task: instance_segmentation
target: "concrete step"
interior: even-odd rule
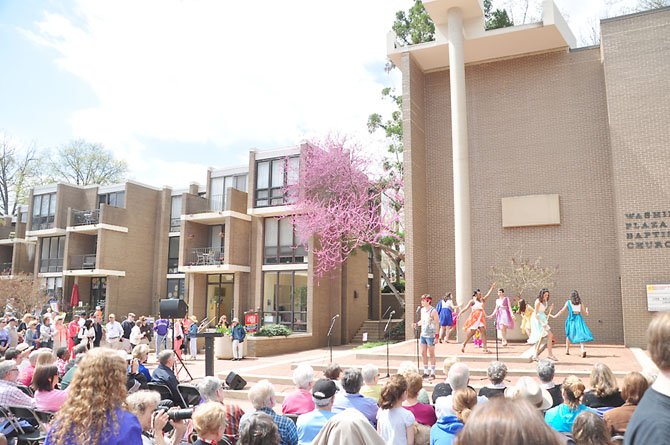
[[[480,354],[472,355],[459,355],[459,360],[465,362],[483,362],[488,363],[495,359],[495,354]],[[376,361],[377,360],[386,361],[386,354],[378,352],[370,352],[362,349],[361,352],[356,352],[356,358],[359,359]],[[529,363],[533,360],[529,356],[517,355],[501,357],[501,361],[507,363]],[[390,360],[409,361],[416,361],[416,355],[412,354],[391,353],[388,354]],[[448,357],[453,357],[453,355],[442,355],[436,354],[436,363],[440,366],[443,361]]]

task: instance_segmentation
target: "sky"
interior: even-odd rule
[[[397,10],[410,8],[412,0],[292,0],[280,2],[273,0],[237,1],[205,0],[0,0],[0,134],[20,147],[32,144],[43,150],[53,149],[77,137],[102,144],[130,166],[129,178],[155,186],[185,187],[192,182],[204,183],[208,167],[220,168],[246,165],[249,149],[265,150],[288,146],[332,133],[347,134],[380,159],[386,151],[382,135],[369,135],[366,126],[368,114],[389,112],[392,106],[381,98],[382,87],[400,87],[400,72],[385,73],[387,35]],[[587,37],[599,18],[623,9],[634,0],[555,0],[577,37]],[[530,14],[539,17],[539,0],[531,1]],[[514,5],[512,0],[494,0],[494,7]],[[512,7],[514,19],[518,21],[523,13]]]

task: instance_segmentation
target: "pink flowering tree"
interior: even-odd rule
[[[343,263],[354,250],[363,247],[372,252],[374,262],[398,299],[402,302],[400,295],[385,272],[375,250],[380,249],[384,252],[397,252],[391,247],[397,240],[397,231],[402,222],[401,213],[396,211],[398,202],[402,199],[402,187],[397,178],[391,177],[372,179],[369,170],[372,163],[362,154],[360,145],[338,136],[329,136],[323,140],[309,142],[301,155],[299,181],[287,188],[286,192],[296,207],[294,222],[300,242],[305,245],[314,236],[312,251],[316,259],[314,269],[316,276],[322,276]]]

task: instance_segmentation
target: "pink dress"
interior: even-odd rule
[[[59,410],[67,398],[68,392],[67,390],[60,390],[54,389],[50,391],[36,391],[34,396],[37,410],[44,411],[55,412]]]
[[[505,326],[509,329],[514,329],[514,320],[511,311],[508,297],[504,297],[501,299],[496,299],[496,324],[498,327]]]

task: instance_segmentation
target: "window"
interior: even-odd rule
[[[121,208],[125,208],[125,191],[121,191],[117,192],[113,192],[104,194],[100,194],[98,198],[98,208],[100,208],[100,205],[103,204]]]
[[[46,279],[46,289],[49,300],[61,301],[63,294],[63,281],[62,277],[50,277]]]
[[[247,192],[247,173],[239,175],[233,175],[218,177],[212,177],[210,183],[210,187],[209,191],[210,195],[209,210],[216,211],[223,211],[225,207],[226,192],[228,188],[234,188],[240,191]]]
[[[209,227],[209,246],[212,250],[219,249],[222,254],[223,252],[224,243],[225,235],[225,225],[215,225]]]
[[[171,201],[171,214],[170,227],[169,232],[179,232],[181,224],[181,219],[180,221],[182,210],[182,196],[172,196]]]
[[[293,157],[259,161],[256,164],[256,174],[255,207],[262,207],[282,205],[288,203],[284,192],[285,187],[296,183],[298,179],[299,167],[299,156],[293,156]]]
[[[306,263],[308,259],[305,247],[298,244],[297,238],[291,218],[265,218],[264,257],[264,264],[290,263]]]
[[[264,272],[263,283],[263,294],[264,322],[282,324],[297,332],[306,332],[307,328],[307,271],[281,271],[277,272]]]
[[[63,263],[65,243],[65,236],[61,236],[59,237],[50,237],[42,238],[41,243],[40,273],[58,272],[62,272],[63,268]]]
[[[179,273],[178,266],[179,268],[179,253],[180,237],[169,237],[168,260],[168,274],[174,274]]]
[[[165,298],[172,299],[179,299],[183,300],[185,296],[185,279],[181,278],[174,279],[167,279],[167,297]]]
[[[55,219],[56,207],[56,193],[51,193],[49,194],[37,195],[33,197],[33,204],[32,225],[31,230],[43,230],[53,228]]]
[[[106,284],[107,277],[95,277],[91,279],[90,305],[92,309],[99,305],[103,312],[105,307],[106,301],[106,292],[107,282]]]

